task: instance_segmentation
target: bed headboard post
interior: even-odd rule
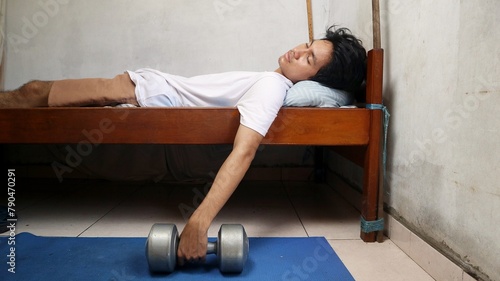
[[[384,49],[373,49],[368,52],[367,72],[366,95],[366,104],[382,104],[383,76]]]
[[[382,143],[382,110],[370,110],[370,124],[369,135],[370,141],[366,149],[363,166],[364,170],[363,188],[362,199],[364,203],[361,213],[364,220],[371,222],[383,219],[382,210],[383,212],[383,205],[379,205],[382,199],[382,195],[380,191],[382,187],[380,183],[381,175],[380,176]],[[383,67],[384,53],[383,49],[373,49],[368,52],[366,95],[366,104],[382,104],[383,74]],[[382,231],[365,233],[361,230],[361,238],[366,242],[372,242],[380,239],[383,235]]]

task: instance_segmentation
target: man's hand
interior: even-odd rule
[[[178,248],[177,257],[178,265],[182,266],[187,263],[196,262],[196,263],[205,261],[206,256],[208,239],[207,234],[207,230],[191,219],[186,225],[182,232],[180,236],[180,240]]]

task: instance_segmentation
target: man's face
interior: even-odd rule
[[[313,76],[323,67],[329,63],[332,57],[333,45],[331,42],[324,40],[317,40],[310,43],[302,44],[294,48],[283,55],[279,59],[279,64],[280,68],[277,70],[294,83],[311,78]]]

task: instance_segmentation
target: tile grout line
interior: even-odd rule
[[[292,206],[296,215],[300,222],[308,238],[310,235],[307,230],[304,224],[292,199],[290,193],[289,194],[287,187],[286,189],[286,185],[282,180],[281,183],[282,187],[287,195],[289,202]]]
[[[127,200],[132,196],[135,194],[145,186],[141,185],[127,196],[126,196],[117,204],[111,208],[104,214],[100,217],[94,222],[86,228],[80,233],[75,237],[80,237],[87,231],[95,225],[100,221],[114,210],[120,206]]]

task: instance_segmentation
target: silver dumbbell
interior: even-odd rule
[[[248,238],[243,226],[239,224],[224,224],[219,230],[217,242],[209,242],[207,248],[207,254],[216,254],[220,271],[224,273],[238,273],[242,272],[248,256],[249,248],[249,243]],[[166,273],[173,272],[177,263],[177,251],[179,239],[177,228],[174,224],[154,224],[147,239],[146,246],[146,255],[150,271],[153,272]]]

